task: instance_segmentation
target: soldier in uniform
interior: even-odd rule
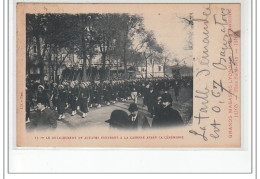
[[[54,110],[57,110],[58,102],[58,90],[57,83],[53,83],[53,86],[51,94],[52,93],[51,99],[53,106]]]
[[[111,84],[111,99],[113,104],[115,104],[116,101],[118,96],[117,86],[115,81],[112,81]]]
[[[131,98],[131,90],[130,83],[126,82],[124,86],[125,86],[125,99],[130,100]]]
[[[72,114],[70,115],[74,116],[77,112],[76,112],[78,104],[78,100],[79,90],[74,81],[72,81],[70,85],[71,89],[70,87],[70,98],[69,96],[70,107],[72,111]]]
[[[92,108],[94,101],[93,103],[94,99],[94,90],[93,92],[94,87],[93,89],[94,82],[91,82],[88,87],[90,96],[89,101],[89,107]]]
[[[58,96],[57,105],[58,113],[59,115],[58,120],[61,120],[65,118],[65,114],[64,116],[65,110],[67,97],[67,93],[64,87],[64,85],[59,85],[58,88]]]
[[[85,118],[87,116],[88,110],[88,105],[90,96],[89,91],[87,87],[88,87],[88,84],[86,82],[82,82],[81,84],[80,99],[79,98],[80,102],[80,109],[82,112],[83,113],[82,118]]]
[[[137,87],[136,86],[134,82],[131,87],[131,97],[134,103],[137,103],[138,97]]]
[[[97,97],[98,93],[98,88],[96,82],[94,82],[92,83],[93,97],[93,101],[92,99],[93,104],[97,106],[98,101]]]
[[[45,89],[43,85],[39,85],[38,87],[37,94],[37,99],[40,98],[46,101],[43,102],[46,104],[46,106],[50,106],[49,101],[49,97],[46,91],[45,90]]]
[[[121,83],[123,82],[120,82],[119,87],[119,97],[123,102],[126,101],[125,93],[125,89],[123,84]]]
[[[111,88],[109,83],[107,81],[104,85],[103,89],[104,101],[108,107],[110,105],[111,97]]]
[[[96,94],[95,93],[96,97],[96,104],[97,108],[101,108],[102,107],[101,104],[103,92],[102,87],[102,83],[99,82],[101,81],[97,81],[97,87],[95,92]]]
[[[62,83],[64,87],[64,90],[66,93],[65,105],[65,109],[67,109],[69,106],[69,98],[70,94],[69,96],[70,88],[69,84],[66,80],[63,82]]]

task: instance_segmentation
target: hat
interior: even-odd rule
[[[38,88],[39,89],[40,88],[44,89],[44,86],[43,85],[39,85]]]
[[[106,121],[105,122],[109,123],[112,127],[116,127],[123,128],[129,127],[131,125],[129,120],[128,119],[128,115],[125,111],[121,110],[114,110],[111,114],[110,119]]]
[[[131,103],[128,109],[130,112],[138,111],[138,108],[136,104],[135,103]]]
[[[73,81],[71,81],[70,86],[73,87],[75,86],[75,82]]]
[[[64,85],[60,85],[62,84],[58,85],[58,87],[59,89],[63,89],[64,87]]]
[[[172,103],[173,100],[170,94],[168,93],[164,93],[164,95],[163,93],[161,97],[162,97],[161,101],[162,99],[162,102],[168,102]]]
[[[81,85],[81,87],[85,88],[86,87],[86,83],[84,82],[82,82]]]

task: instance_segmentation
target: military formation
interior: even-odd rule
[[[178,101],[179,92],[182,87],[188,87],[192,88],[192,78],[188,77],[186,78],[178,79],[168,78],[144,79],[122,80],[98,81],[87,82],[71,81],[64,81],[60,84],[52,83],[48,83],[40,84],[32,80],[27,83],[27,99],[26,97],[27,111],[26,120],[30,119],[30,111],[36,108],[38,101],[41,101],[47,108],[57,112],[58,114],[57,120],[61,120],[65,118],[64,114],[67,109],[71,109],[71,116],[78,115],[77,111],[81,111],[82,118],[85,118],[91,108],[100,108],[114,104],[119,101],[124,102],[131,99],[133,103],[137,103],[137,98],[142,98],[143,106],[147,106],[149,112],[152,118],[156,118],[159,114],[160,109],[158,109],[159,104],[162,103],[161,99],[162,95],[167,94],[171,88],[174,89],[176,101]]]

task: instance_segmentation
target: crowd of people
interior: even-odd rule
[[[150,79],[117,80],[84,82],[74,81],[64,81],[60,84],[44,82],[44,84],[40,84],[36,81],[28,81],[26,87],[27,87],[26,96],[26,120],[30,120],[30,112],[35,109],[40,110],[43,108],[39,109],[39,103],[44,106],[53,115],[55,110],[58,113],[57,120],[61,120],[65,118],[64,114],[66,109],[71,108],[71,116],[77,115],[77,110],[81,111],[82,118],[86,117],[90,109],[94,107],[99,108],[113,104],[119,101],[124,102],[127,100],[132,100],[133,104],[130,105],[129,110],[131,113],[136,106],[138,97],[142,99],[142,105],[147,107],[151,118],[153,118],[153,126],[161,126],[161,120],[166,120],[165,125],[168,125],[167,118],[178,118],[179,124],[182,120],[178,112],[170,108],[173,100],[171,95],[169,93],[169,89],[174,88],[175,100],[178,101],[178,98],[181,87],[188,87],[192,88],[192,83],[193,81],[191,77],[185,77],[181,79],[166,78]]]

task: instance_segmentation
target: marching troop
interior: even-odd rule
[[[174,89],[175,96],[175,100],[178,101],[178,98],[181,87],[188,87],[192,88],[192,78],[189,77],[180,79],[167,78],[149,79],[117,80],[84,82],[64,80],[61,84],[53,83],[48,83],[40,84],[32,80],[32,81],[27,82],[26,101],[26,120],[30,119],[30,111],[36,107],[39,101],[46,106],[46,108],[54,110],[58,112],[58,120],[61,120],[65,118],[64,112],[70,107],[72,116],[77,115],[77,111],[81,111],[82,118],[85,118],[91,108],[100,108],[103,106],[108,106],[119,101],[123,102],[127,100],[132,100],[133,104],[137,104],[138,97],[142,98],[143,106],[147,106],[149,112],[151,116],[155,121],[157,126],[158,117],[163,113],[159,109],[161,105],[165,100],[171,103],[173,99],[169,93],[169,89]]]

